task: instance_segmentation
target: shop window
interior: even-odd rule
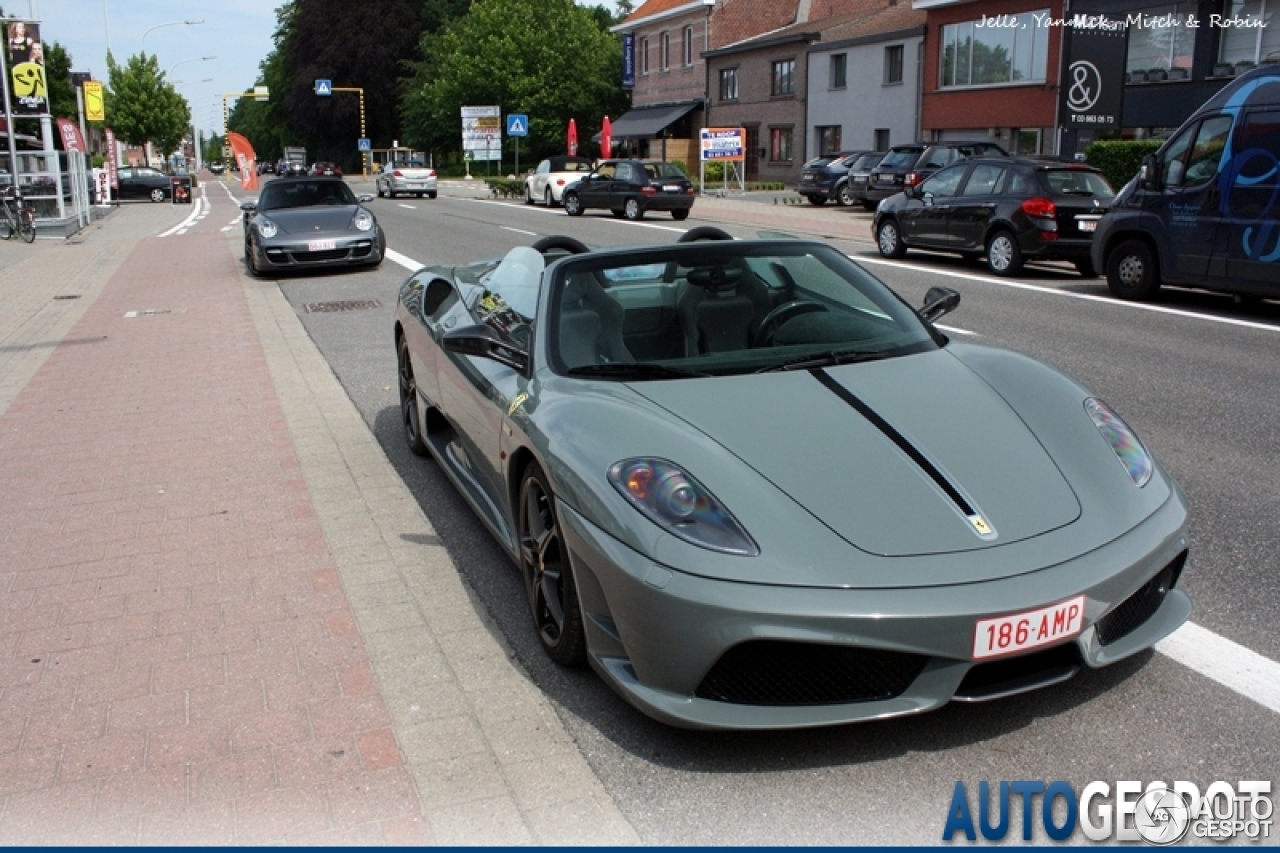
[[[1188,23],[1189,18],[1197,15],[1198,0],[1182,0],[1178,3],[1149,7],[1129,14],[1129,35],[1126,72],[1167,72],[1171,69],[1191,69],[1197,27]]]
[[[1233,66],[1237,63],[1259,63],[1270,54],[1280,50],[1280,17],[1276,16],[1280,8],[1280,0],[1228,0],[1223,17],[1229,20],[1260,24],[1253,26],[1236,26],[1220,28],[1220,39],[1219,62]]]
[[[1035,12],[1024,12],[1009,16],[1010,26],[995,27],[983,26],[981,20],[942,26],[940,84],[943,88],[1000,85],[1030,82],[1042,82],[1046,79],[1047,59],[1050,27],[1042,26],[1036,16],[1049,17],[1048,9]]]

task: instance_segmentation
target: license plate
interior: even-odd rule
[[[1078,220],[1078,227],[1081,232],[1095,232],[1097,227],[1097,220]]]
[[[336,241],[333,239],[327,239],[323,240],[316,240],[308,241],[308,251],[319,251],[332,250],[336,248]]]
[[[1080,633],[1082,629],[1085,597],[1081,595],[1068,601],[1031,611],[991,619],[979,620],[976,625],[972,657],[977,660],[1019,652],[1067,639]]]
[[[682,188],[678,185],[664,185],[663,187],[664,191],[669,192],[680,192]]]

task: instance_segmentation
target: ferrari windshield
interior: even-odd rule
[[[258,202],[258,210],[265,211],[324,205],[357,205],[357,199],[345,182],[340,179],[312,180],[291,179],[286,181],[278,180],[268,183],[263,187]]]
[[[793,240],[704,242],[571,258],[558,265],[551,296],[548,352],[553,369],[568,375],[625,381],[652,380],[808,368],[892,358],[936,348],[939,344],[930,328],[889,289],[841,253],[821,243]]]

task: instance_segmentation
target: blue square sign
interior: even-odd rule
[[[330,79],[316,79],[314,88],[315,90],[315,94],[319,96],[331,96],[333,87]]]
[[[528,135],[528,116],[521,114],[508,114],[506,124],[506,132],[508,136],[517,137],[523,137]]]
[[[371,140],[367,138],[360,138],[358,141],[358,150],[362,152],[371,151]]]

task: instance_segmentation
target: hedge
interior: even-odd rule
[[[1085,150],[1086,162],[1102,170],[1108,181],[1117,191],[1138,173],[1143,157],[1158,150],[1163,140],[1143,139],[1145,140],[1102,140],[1091,143]]]

